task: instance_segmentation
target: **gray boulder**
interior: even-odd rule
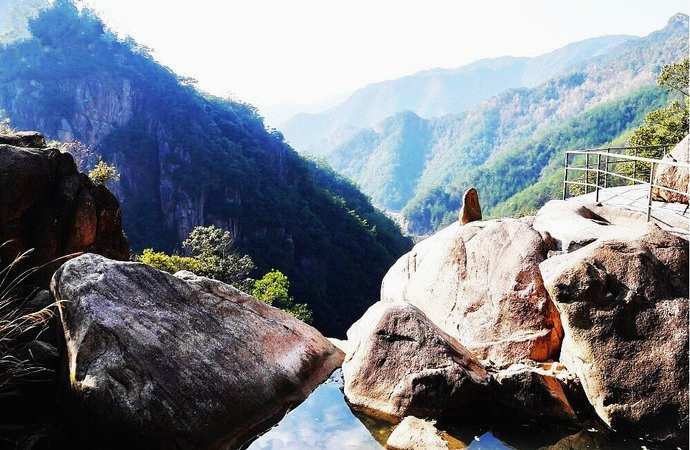
[[[585,392],[599,417],[612,428],[649,439],[688,442],[688,241],[662,230],[652,223],[642,238],[600,241],[570,253],[552,257],[540,264],[545,283],[560,313],[565,333],[560,359],[581,381]]]
[[[343,355],[316,330],[291,316],[225,284],[186,272],[171,275],[139,263],[117,262],[92,254],[85,254],[64,264],[54,275],[51,288],[57,301],[66,345],[68,379],[63,379],[76,410],[142,445],[148,441],[157,448],[234,448],[277,421],[289,407],[301,401],[341,363]]]

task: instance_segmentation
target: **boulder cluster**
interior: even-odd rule
[[[349,331],[343,368],[346,397],[351,404],[408,420],[389,447],[405,449],[405,428],[434,429],[432,424],[418,419],[453,419],[493,414],[578,426],[595,417],[611,428],[646,440],[676,444],[688,442],[688,240],[665,231],[636,213],[572,201],[551,201],[532,218],[457,222],[421,242],[395,263],[383,280],[381,297]],[[439,433],[427,433],[428,439],[441,439]]]

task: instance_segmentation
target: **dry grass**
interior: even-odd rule
[[[33,336],[34,340],[45,331],[48,323],[55,313],[55,303],[39,308],[29,304],[29,300],[36,294],[37,290],[28,287],[31,276],[46,266],[64,258],[60,258],[42,265],[23,270],[19,269],[27,259],[31,257],[33,250],[29,250],[17,255],[11,262],[0,269],[0,393],[10,390],[18,384],[23,383],[36,379],[37,375],[51,370],[36,364],[31,360],[18,357],[18,348],[27,343],[27,336]],[[6,246],[9,242],[5,242],[0,247]]]

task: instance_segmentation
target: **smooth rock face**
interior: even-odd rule
[[[593,203],[574,200],[552,200],[545,204],[538,212],[532,224],[533,228],[543,234],[548,234],[553,240],[552,249],[565,252],[571,252],[590,244],[598,240],[623,239],[641,237],[647,232],[646,217],[641,213],[620,208],[606,207]]]
[[[40,134],[32,132],[0,136],[0,242],[13,241],[0,248],[0,260],[5,264],[13,260],[18,253],[33,248],[34,252],[30,260],[26,261],[26,266],[40,266],[62,256],[77,252],[95,252],[114,259],[129,259],[129,247],[123,234],[120,206],[113,194],[106,187],[94,185],[85,174],[79,173],[71,155],[47,148],[31,148],[38,145],[45,147],[45,141]],[[53,272],[64,260],[49,265],[37,274],[37,284],[47,288]]]
[[[402,256],[388,272],[383,280],[381,298],[384,302],[405,301],[417,306],[438,326],[481,359],[489,359],[501,366],[527,360],[544,361],[558,356],[562,332],[559,316],[544,287],[538,264],[544,259],[545,250],[541,235],[523,221],[512,219],[498,220],[472,223],[462,226],[458,223],[453,224],[416,245],[408,254]]]
[[[687,169],[661,164],[659,164],[654,180],[657,185],[668,187],[681,192],[688,192],[688,186],[690,182],[690,173]],[[686,136],[669,154],[662,159],[668,161],[675,161],[687,164],[690,164],[690,136]],[[656,188],[652,191],[654,200],[670,202],[688,203],[688,196]]]
[[[436,428],[434,423],[430,421],[417,418],[418,417],[408,416],[403,419],[392,432],[386,443],[386,448],[392,450],[420,450],[424,449],[433,450],[449,449],[447,442],[443,438],[440,431]]]
[[[495,403],[502,408],[502,412],[530,418],[575,425],[579,423],[577,415],[568,397],[568,388],[577,383],[577,379],[564,368],[553,370],[552,366],[559,366],[555,363],[547,364],[548,368],[530,366],[523,364],[515,364],[496,372],[489,372],[494,382],[493,387]]]
[[[350,403],[398,417],[413,415],[421,417],[439,417],[468,411],[463,409],[467,407],[476,412],[488,399],[489,377],[483,366],[470,352],[436,326],[417,308],[407,302],[377,302],[348,331],[349,350],[343,364],[346,397]]]
[[[463,194],[463,205],[460,211],[459,216],[460,223],[464,225],[470,222],[482,220],[481,206],[480,205],[477,192],[475,188],[470,188]]]
[[[87,253],[64,264],[54,275],[51,289],[57,301],[61,301],[59,309],[66,342],[66,354],[69,380],[63,379],[76,405],[75,409],[141,444],[147,441],[164,448],[234,448],[273,423],[292,405],[301,401],[341,363],[343,355],[314,328],[223,283],[182,272],[173,276],[140,263],[118,262]]]
[[[688,440],[688,241],[664,231],[652,223],[644,237],[635,239],[601,241],[571,253],[553,257],[540,264],[546,285],[560,313],[565,333],[560,360],[578,375],[589,400],[602,420],[614,429],[653,439]]]

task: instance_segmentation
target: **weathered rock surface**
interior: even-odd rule
[[[463,205],[460,211],[459,216],[460,223],[464,225],[470,222],[482,220],[481,206],[480,205],[477,192],[475,188],[470,188],[463,194]]]
[[[494,399],[503,414],[513,415],[552,422],[557,422],[573,425],[580,423],[575,409],[571,402],[571,398],[576,396],[575,391],[581,388],[576,377],[557,363],[551,363],[538,366],[518,363],[501,370],[494,371],[489,370],[493,382]]]
[[[408,416],[403,419],[392,432],[386,443],[386,448],[392,450],[420,450],[424,449],[433,450],[449,449],[448,443],[443,438],[441,433],[435,426],[433,422],[412,416]]]
[[[562,333],[559,316],[544,287],[538,264],[543,261],[545,252],[542,236],[523,221],[512,219],[503,219],[462,225],[455,223],[419,243],[407,254],[402,256],[388,272],[382,282],[381,301],[406,301],[418,307],[438,326],[481,359],[489,359],[502,366],[525,360],[545,361],[558,355]]]
[[[561,315],[565,333],[560,360],[580,378],[587,396],[600,418],[614,429],[657,440],[688,440],[688,241],[664,231],[655,225],[649,225],[647,234],[640,238],[600,241],[571,253],[552,257],[540,264],[545,282]]]
[[[668,187],[681,192],[688,192],[688,188],[690,181],[690,172],[686,169],[663,164],[659,164],[654,180],[657,185]],[[666,161],[672,161],[686,164],[690,164],[690,136],[686,136],[669,154],[663,158]],[[671,202],[688,203],[688,197],[677,193],[655,188],[653,191],[653,199],[662,201]]]
[[[341,363],[343,355],[314,328],[223,283],[182,272],[173,276],[140,263],[118,262],[87,253],[66,263],[55,273],[52,284],[53,295],[61,302],[59,309],[66,342],[69,379],[65,379],[72,399],[84,416],[97,419],[141,444],[150,441],[158,448],[177,448],[234,447],[271,424],[292,405],[302,400]]]
[[[588,202],[553,200],[545,204],[538,212],[532,224],[533,228],[544,235],[548,234],[553,241],[552,250],[571,252],[599,240],[621,239],[641,237],[647,232],[646,216],[638,212],[605,206],[599,204]]]
[[[12,241],[0,249],[0,260],[6,264],[14,259],[18,253],[33,248],[34,253],[25,266],[40,266],[62,256],[77,252],[96,252],[115,259],[129,259],[129,247],[123,234],[120,207],[115,197],[106,187],[94,185],[85,174],[79,173],[71,155],[45,147],[45,141],[40,134],[31,132],[0,136],[0,243]],[[38,273],[37,283],[44,287],[48,286],[52,273],[64,260],[49,265]]]
[[[407,302],[378,302],[369,309],[362,318],[348,330],[349,350],[343,364],[346,398],[353,404],[383,412],[398,417],[413,415],[421,417],[440,417],[469,411],[462,408],[468,407],[475,412],[486,402],[489,384],[488,374],[479,361],[467,350],[435,325],[417,308]]]

